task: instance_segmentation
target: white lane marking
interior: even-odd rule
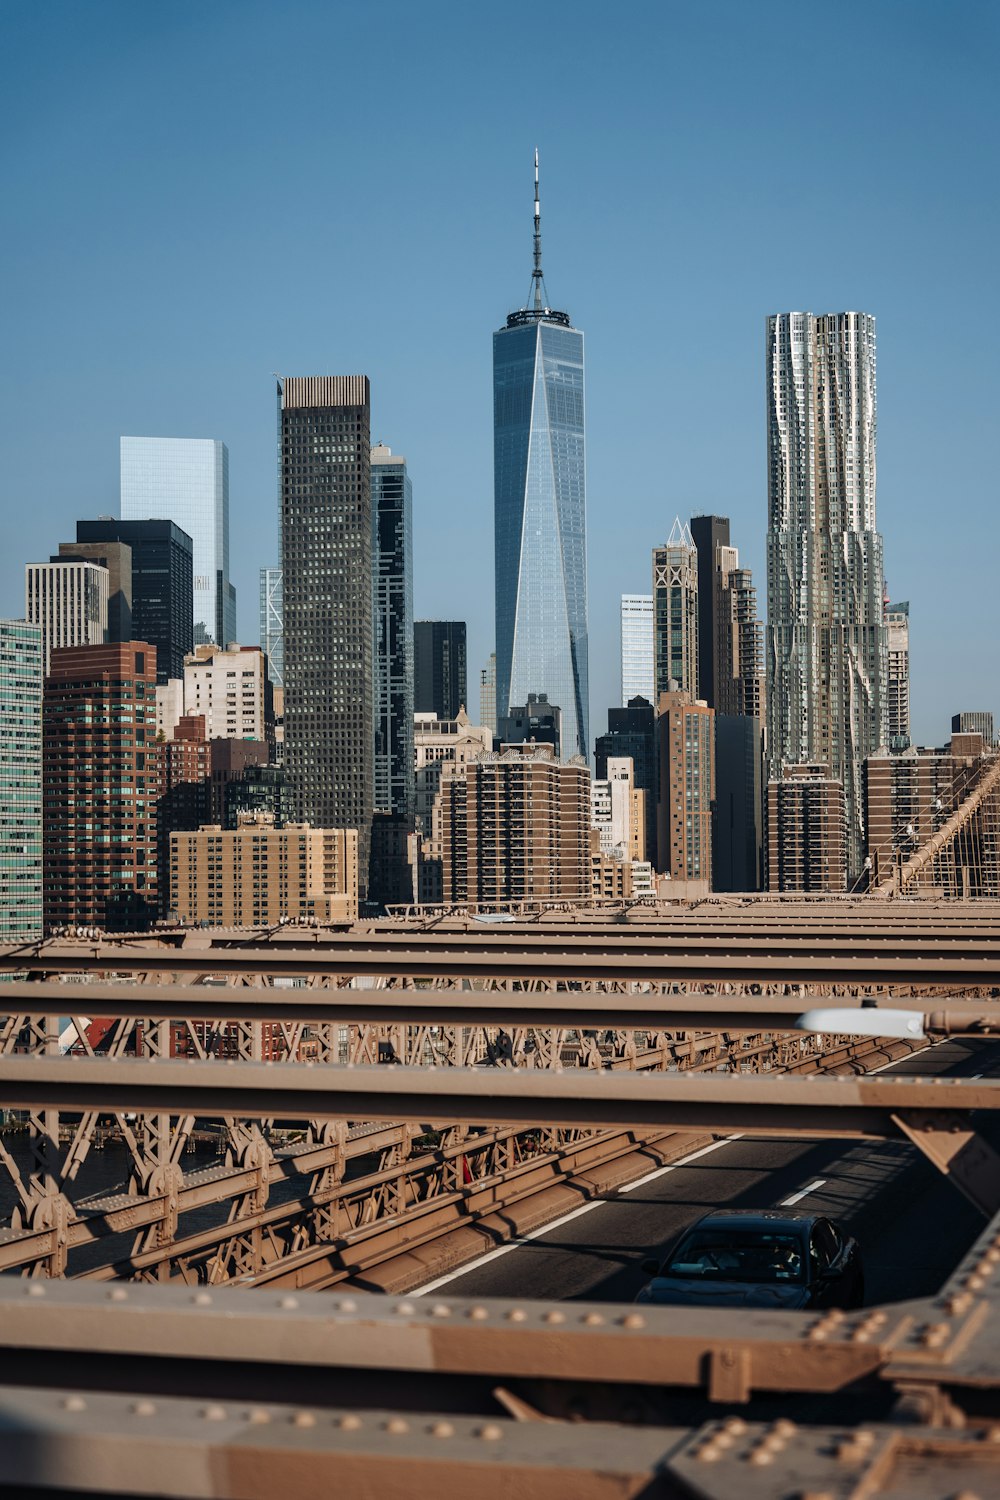
[[[790,1207],[799,1202],[811,1193],[825,1185],[827,1179],[817,1179],[808,1185],[781,1202],[778,1207]]]
[[[485,1265],[521,1247],[599,1207],[614,1201],[601,1198],[587,1203],[523,1236],[518,1237],[451,1272],[439,1277],[406,1295],[421,1296],[434,1291],[456,1279]],[[627,1193],[741,1138],[741,1132],[712,1143],[675,1162],[650,1173],[621,1189],[619,1193]]]

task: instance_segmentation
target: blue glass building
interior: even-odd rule
[[[535,236],[532,305],[512,313],[493,339],[497,718],[506,717],[511,704],[526,704],[530,694],[544,694],[562,709],[562,755],[565,760],[576,754],[588,756],[589,728],[583,332],[572,327],[567,314],[547,307],[541,268],[537,152],[535,166]]]
[[[236,594],[229,575],[229,492],[228,449],[221,440],[122,436],[121,441],[121,520],[170,519],[193,539],[193,644],[213,643],[223,647],[236,639]]]

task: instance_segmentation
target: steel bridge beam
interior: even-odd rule
[[[939,1123],[961,1111],[1000,1109],[1000,1080],[863,1077],[839,1078],[573,1070],[569,1072],[497,1068],[351,1067],[280,1063],[83,1058],[35,1055],[0,1058],[0,1100],[12,1107],[184,1113],[200,1117],[289,1118],[413,1121],[452,1119],[483,1126],[502,1123],[692,1130],[881,1138],[898,1134],[892,1116],[916,1112]]]
[[[57,981],[12,981],[0,993],[8,1014],[40,1016],[70,1012],[113,1017],[232,1021],[295,1020],[306,1022],[532,1027],[547,1026],[648,1031],[778,1031],[792,1029],[805,1008],[857,1009],[867,1035],[877,1026],[878,1009],[834,995],[782,996],[769,998],[662,994],[611,994],[593,991],[476,993],[432,986],[418,990],[323,990],[300,988],[93,984],[70,989]],[[989,1034],[1000,1029],[1000,1003],[993,1012],[979,1003],[916,997],[906,1001],[906,1009],[924,1014],[926,1030],[948,1034]]]
[[[432,946],[429,937],[420,936],[427,946],[415,947],[410,933],[407,947],[385,941],[382,934],[371,945],[339,948],[224,946],[182,948],[168,951],[151,947],[41,948],[36,952],[0,947],[0,972],[63,973],[163,973],[353,977],[466,978],[565,981],[626,981],[692,983],[749,982],[772,983],[916,985],[958,989],[974,986],[1000,987],[1000,944],[973,958],[941,952],[889,952],[882,954],[859,952],[857,943],[845,942],[842,951],[818,958],[808,941],[779,952],[769,939],[764,950],[733,956],[731,946],[723,944],[719,952],[662,949],[638,951],[627,942],[617,951],[605,942],[594,952],[568,943],[564,952],[554,951],[548,939],[536,948],[525,939],[503,947],[478,941]]]

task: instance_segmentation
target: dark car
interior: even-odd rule
[[[663,1262],[646,1260],[642,1270],[652,1278],[634,1299],[641,1303],[705,1306],[792,1309],[815,1307],[855,1308],[863,1304],[864,1282],[861,1253],[857,1241],[829,1219],[812,1213],[776,1210],[772,1211],[714,1211],[704,1216],[685,1232]]]

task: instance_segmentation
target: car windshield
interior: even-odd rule
[[[661,1276],[689,1279],[707,1279],[754,1283],[800,1283],[804,1280],[802,1244],[796,1235],[748,1229],[703,1228],[694,1231],[682,1241],[673,1255],[661,1268]]]

